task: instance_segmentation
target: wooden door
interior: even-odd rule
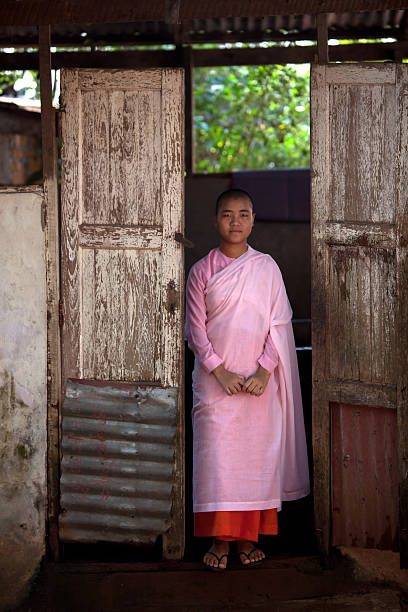
[[[172,388],[178,390],[177,437],[175,445],[171,519],[164,540],[164,556],[180,558],[184,547],[182,359],[183,252],[180,243],[175,240],[175,233],[183,233],[183,74],[181,70],[70,70],[62,70],[62,116],[61,127],[62,149],[62,206],[61,235],[62,259],[62,379],[65,385],[68,378],[96,381],[116,381],[119,395],[124,383],[143,383],[150,388]]]
[[[408,491],[407,468],[408,454],[407,379],[408,335],[406,330],[408,274],[407,255],[408,234],[407,179],[408,66],[402,65],[350,65],[313,66],[311,79],[312,127],[311,139],[312,223],[312,312],[315,511],[316,531],[322,551],[327,552],[330,545],[369,546],[389,548],[398,546],[398,525],[402,565],[407,563]]]

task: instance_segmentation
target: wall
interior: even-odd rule
[[[39,187],[19,189],[6,188],[0,190],[0,262],[2,278],[2,291],[0,295],[0,521],[0,609],[14,606],[23,598],[45,552],[46,451],[46,291],[44,237],[41,219],[42,191]]]
[[[24,185],[33,174],[38,172],[42,168],[41,151],[41,120],[40,109],[26,109],[11,102],[4,102],[0,100],[0,185]]]

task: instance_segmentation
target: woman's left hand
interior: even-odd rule
[[[257,371],[254,375],[249,377],[245,382],[242,387],[242,391],[258,396],[261,396],[264,392],[269,380],[270,376],[270,372],[261,366],[259,366]]]

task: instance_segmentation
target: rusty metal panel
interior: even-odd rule
[[[132,544],[153,545],[159,535],[166,532],[170,526],[174,467],[177,405],[178,389],[122,383],[70,379],[67,384],[62,416],[61,512],[59,520],[61,540],[67,542],[110,542]]]
[[[398,513],[398,480],[397,427],[396,410],[374,407],[349,405],[338,403],[331,403],[332,467],[332,545],[371,547],[397,550]]]

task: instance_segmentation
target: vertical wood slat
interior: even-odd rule
[[[406,65],[396,66],[397,74],[397,87],[398,113],[400,129],[399,138],[399,173],[397,187],[397,226],[396,279],[397,293],[399,297],[397,311],[397,330],[398,344],[396,348],[396,359],[398,380],[397,389],[398,448],[400,477],[399,484],[399,501],[400,563],[402,568],[408,569],[408,409],[408,377],[407,373],[408,337],[406,326],[408,319],[408,301],[406,297],[408,286],[408,203],[407,195],[408,173],[408,78]]]
[[[74,378],[80,378],[81,348],[80,338],[81,322],[81,288],[80,281],[81,251],[79,247],[79,228],[81,212],[87,206],[83,204],[83,199],[88,200],[88,192],[92,190],[90,183],[93,179],[91,175],[82,175],[82,148],[80,144],[82,140],[83,132],[90,128],[92,117],[83,126],[81,121],[82,111],[81,99],[78,83],[78,70],[63,70],[61,76],[61,98],[63,102],[69,101],[69,109],[62,108],[61,117],[61,164],[62,168],[61,197],[63,204],[61,211],[61,265],[63,272],[61,282],[64,311],[64,329],[62,335],[62,372]],[[62,394],[65,395],[65,380],[62,379]]]
[[[316,20],[317,22],[317,37],[318,59],[318,64],[323,65],[328,64],[329,60],[328,35],[328,30],[327,13],[319,13]]]
[[[189,46],[183,49],[184,56],[185,84],[185,169],[187,177],[192,175],[194,173],[195,163],[195,141],[194,118],[194,73],[193,52],[192,48]]]
[[[395,97],[395,86],[390,84],[379,84],[368,87],[358,83],[354,85],[346,84],[333,84],[330,88],[330,160],[333,168],[329,178],[330,184],[330,215],[332,220],[341,220],[394,223],[395,206],[389,205],[395,200],[394,173],[397,142],[395,127],[396,106]],[[347,154],[350,149],[354,151],[354,155]]]
[[[59,417],[60,395],[60,341],[59,316],[59,232],[57,152],[55,122],[55,113],[52,104],[50,41],[50,26],[39,26],[39,51],[42,145],[44,198],[46,207],[46,225],[45,229],[46,243],[47,303],[47,424],[48,441],[47,456],[48,480],[48,544],[51,558],[57,561],[59,557],[58,520],[59,464]]]
[[[184,124],[183,100],[184,90],[183,70],[162,70],[162,185],[163,217],[162,280],[163,302],[163,344],[164,384],[181,388],[183,377],[181,365],[183,361],[182,327],[183,319],[183,295],[184,279],[183,252],[181,244],[175,241],[175,232],[184,233],[183,204],[180,200],[183,196],[183,182],[184,148],[183,144]],[[180,404],[178,413],[177,438],[175,453],[175,484],[173,496],[172,525],[169,531],[163,537],[163,551],[165,558],[181,558],[184,548],[184,433],[184,405]],[[180,266],[180,253],[182,262]],[[181,393],[179,399],[183,400]]]
[[[326,116],[327,111],[326,66],[313,65],[311,73],[311,206],[312,274],[312,335],[313,357],[312,369],[313,389],[313,441],[314,475],[315,526],[317,540],[320,550],[327,561],[330,537],[330,423],[329,406],[324,390],[324,382],[326,374],[326,296],[327,248],[324,238],[324,225],[326,217],[327,187],[326,164],[327,147]]]
[[[160,382],[160,341],[151,341],[161,337],[161,320],[160,263],[157,250],[140,251],[132,249],[95,249],[85,248],[82,252],[82,300],[83,304],[82,319],[83,355],[81,374],[84,378],[108,380]]]
[[[329,246],[328,320],[330,332],[328,339],[330,349],[328,356],[329,369],[328,373],[331,379],[344,379],[385,384],[396,384],[393,363],[393,351],[395,343],[395,314],[393,306],[396,298],[395,279],[395,250],[390,248],[349,247],[341,246]]]

